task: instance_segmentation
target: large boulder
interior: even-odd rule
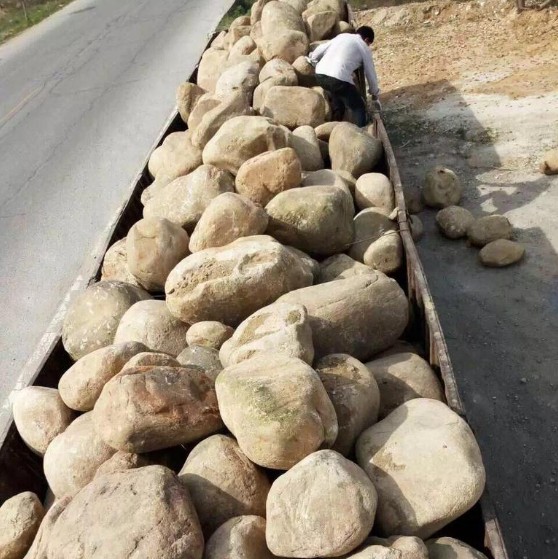
[[[139,353],[146,351],[147,347],[141,343],[131,341],[112,345],[97,349],[81,358],[61,376],[58,386],[60,395],[65,404],[71,409],[84,412],[92,410],[105,384],[118,373],[131,358]],[[145,301],[144,303],[152,303],[156,301]]]
[[[428,540],[426,543],[429,555],[429,559],[488,559],[485,555],[463,542],[454,538],[448,537],[439,538]]]
[[[451,170],[441,166],[437,166],[427,172],[424,183],[422,193],[425,204],[431,207],[438,208],[443,208],[459,204],[462,194],[462,187],[456,174]]]
[[[339,121],[331,121],[323,124],[317,127],[315,131],[318,138],[319,139],[324,141],[329,142],[330,137],[335,127],[342,123]]]
[[[451,239],[458,239],[466,236],[469,228],[474,221],[474,217],[470,211],[459,206],[451,205],[453,206],[448,206],[441,210],[436,214],[436,222],[443,235]]]
[[[547,175],[551,175],[558,174],[558,148],[556,148],[547,152],[544,156],[542,161],[540,165],[540,172]]]
[[[134,275],[130,271],[127,264],[127,259],[126,238],[123,238],[112,245],[107,251],[104,256],[101,274],[101,281],[115,280],[131,284],[140,288],[140,284]]]
[[[249,101],[252,99],[253,92],[259,82],[258,78],[260,70],[259,64],[255,61],[243,61],[225,70],[220,76],[216,84],[215,93],[220,96],[229,95],[233,93],[239,94]]]
[[[332,11],[336,12],[340,20],[347,21],[347,2],[344,0],[311,0],[307,5],[306,9],[303,13],[303,17],[305,20],[313,14],[319,13],[325,11]]]
[[[186,346],[186,334],[190,325],[181,321],[170,313],[164,301],[155,300],[141,301],[132,306],[123,316],[119,324],[115,337],[115,343],[137,342],[152,351],[166,353],[176,357]]]
[[[183,366],[196,368],[202,371],[213,383],[223,368],[219,358],[219,351],[216,349],[204,346],[196,345],[191,345],[183,350],[177,357],[177,361]]]
[[[253,107],[258,113],[263,114],[265,98],[269,90],[274,87],[280,85],[284,86],[297,85],[297,82],[293,83],[285,83],[287,80],[282,76],[270,78],[261,83],[255,88],[253,96]],[[279,61],[281,59],[274,59],[269,62]]]
[[[251,461],[263,467],[286,470],[322,446],[331,446],[337,437],[338,427],[334,408],[316,372],[307,364],[301,360],[280,354],[262,353],[248,360],[224,369],[215,381],[220,410],[225,424],[237,439],[239,446]]]
[[[192,137],[193,141],[197,141],[194,133],[202,121],[206,114],[222,104],[223,99],[213,93],[207,93],[201,96],[191,113],[188,119],[188,129],[193,132]]]
[[[506,239],[499,239],[486,244],[479,252],[479,258],[482,264],[489,267],[503,267],[511,265],[519,261],[523,258],[526,249],[519,243]]]
[[[333,450],[321,450],[306,457],[274,482],[270,491],[267,504],[266,539],[269,548],[275,555],[300,558],[315,557],[337,557],[350,552],[363,542],[370,532],[374,523],[378,498],[374,486],[365,473],[355,464]]]
[[[261,113],[264,116],[270,117],[278,123],[292,129],[302,126],[311,126],[314,128],[325,121],[325,108],[323,98],[315,91],[308,88],[297,86],[274,86],[267,91]]]
[[[274,303],[257,311],[240,324],[231,338],[223,344],[220,350],[220,359],[225,367],[247,360],[260,353],[278,353],[301,359],[309,364],[313,363],[314,351],[312,341],[312,333],[306,309],[302,305]]]
[[[105,385],[92,413],[96,429],[100,437],[116,450],[139,453],[162,449],[198,440],[219,430],[222,426],[213,383],[201,369],[192,367],[158,367],[154,366],[124,370]]]
[[[252,53],[256,50],[257,46],[255,42],[250,35],[247,35],[242,37],[233,45],[229,51],[229,57],[228,62],[232,59],[236,59],[236,57],[248,55]]]
[[[294,30],[279,30],[278,32],[264,35],[257,41],[259,49],[266,61],[279,58],[291,64],[300,57],[307,55],[309,48],[309,41],[306,33]]]
[[[44,455],[49,445],[54,438],[66,430],[75,417],[74,412],[66,406],[57,389],[38,386],[28,386],[16,392],[13,398],[13,406],[12,410],[15,424],[20,436],[28,447],[39,455]]]
[[[232,192],[222,194],[212,200],[202,215],[195,228],[190,240],[190,250],[195,253],[208,248],[224,246],[239,238],[244,237],[263,234],[267,228],[268,222],[268,216],[260,205],[256,205],[250,198]]]
[[[296,153],[292,148],[287,147],[279,150],[265,152],[245,161],[239,169],[236,178],[236,188],[238,192],[258,204],[265,205],[275,196],[284,191],[299,186],[302,180],[302,170],[301,163]]]
[[[94,350],[112,344],[121,318],[128,309],[138,301],[150,299],[149,294],[142,289],[126,283],[117,281],[101,281],[90,286],[72,301],[66,313],[62,328],[62,340],[65,349],[75,361]]]
[[[97,470],[94,477],[129,470],[144,467],[152,464],[147,455],[117,451],[113,456],[103,463]]]
[[[236,25],[230,27],[228,32],[225,38],[224,45],[226,50],[230,51],[235,44],[245,36],[249,36],[251,31],[251,27],[245,16],[240,16]],[[243,17],[243,20],[239,19]]]
[[[467,231],[467,235],[470,242],[475,246],[482,247],[498,239],[508,239],[512,236],[513,230],[511,223],[506,216],[494,214],[492,215],[484,216],[477,219],[470,225]]]
[[[186,485],[194,503],[204,533],[207,537],[225,522],[236,516],[249,515],[265,516],[266,499],[270,488],[270,484],[265,474],[247,458],[233,438],[222,435],[214,435],[201,442],[192,450],[179,474],[180,480]]]
[[[320,255],[330,255],[341,252],[347,249],[353,240],[354,234],[353,220],[354,210],[352,198],[348,192],[334,186],[310,186],[308,187],[292,189],[279,194],[268,203],[266,208],[269,218],[268,233],[283,243],[293,246],[308,253]]]
[[[375,276],[376,272],[373,268],[357,261],[345,254],[337,254],[326,259],[320,262],[320,271],[317,283],[324,283],[337,280],[350,278],[356,276]]]
[[[262,11],[261,18],[262,31],[264,35],[272,35],[280,31],[287,30],[306,32],[305,27],[300,13],[287,3],[278,1],[271,1],[264,6]]]
[[[228,57],[228,51],[214,48],[209,48],[204,53],[199,64],[197,76],[197,82],[200,87],[209,92],[214,92],[217,81],[222,71],[225,62]]]
[[[117,451],[105,443],[95,430],[93,421],[92,412],[88,412],[74,420],[68,428],[51,442],[44,456],[43,466],[46,479],[54,495],[58,498],[74,493],[89,483],[93,478],[98,467],[112,456]]]
[[[257,23],[261,21],[261,18],[264,6],[271,0],[256,0],[252,6],[250,16],[250,23],[253,27]]]
[[[202,153],[200,149],[193,145],[191,131],[188,130],[183,132],[175,132],[169,135],[165,140],[162,145],[155,149],[150,158],[148,166],[151,174],[155,178],[161,175],[170,179],[174,179],[189,174],[202,164]]]
[[[182,227],[164,218],[153,217],[141,219],[132,226],[128,233],[126,245],[128,268],[144,288],[151,291],[162,291],[168,274],[177,263],[189,254],[189,237]]]
[[[321,152],[319,143],[314,130],[311,126],[302,126],[297,128],[289,135],[288,142],[289,146],[295,151],[300,160],[303,171],[311,172],[324,169],[324,160]]]
[[[203,321],[192,325],[187,332],[186,339],[188,346],[202,346],[217,350],[233,335],[234,331],[231,327],[217,321]]]
[[[485,473],[479,448],[471,430],[465,421],[443,403],[435,400],[419,398],[404,403],[384,419],[363,432],[357,441],[356,450],[357,461],[371,478],[378,492],[379,499],[376,520],[380,533],[387,535],[407,535],[427,538],[467,511],[478,501],[484,489]]]
[[[133,357],[122,367],[121,371],[132,368],[151,366],[160,366],[179,367],[180,364],[175,357],[165,353],[147,351],[139,353]]]
[[[357,207],[361,210],[371,207],[376,207],[384,211],[388,216],[392,212],[395,206],[395,199],[394,190],[388,177],[380,173],[366,173],[357,180],[355,190],[355,199]]]
[[[206,92],[202,87],[193,83],[187,82],[179,86],[176,93],[176,101],[177,109],[183,121],[187,124],[190,114],[199,100]]]
[[[381,142],[353,124],[347,123],[342,123],[334,128],[330,135],[329,144],[329,151],[333,171],[346,171],[357,179],[362,175],[372,171],[381,158],[383,151],[383,146]]]
[[[203,151],[203,160],[205,164],[214,165],[230,172],[235,175],[243,163],[249,159],[267,151],[287,147],[287,132],[269,119],[259,116],[238,116],[227,121],[207,144]]]
[[[332,449],[346,456],[350,453],[357,438],[366,428],[372,425],[377,421],[380,404],[380,393],[374,376],[363,364],[349,355],[341,354],[333,354],[320,358],[315,365],[315,369],[323,383],[336,411],[339,429],[338,437]]]
[[[292,64],[293,67],[296,73],[298,84],[305,87],[313,87],[317,85],[316,75],[314,66],[308,61],[306,56],[299,56]]]
[[[269,80],[280,80],[286,83],[278,83],[275,85],[297,85],[297,78],[296,73],[292,65],[281,59],[272,59],[263,66],[259,74],[259,82],[262,83]]]
[[[146,204],[143,211],[144,217],[157,217],[164,218],[184,228],[191,233],[207,207],[214,198],[225,192],[234,192],[234,180],[230,173],[212,165],[202,165],[192,173],[184,177],[177,179],[168,185],[161,193],[157,195]]]
[[[351,193],[346,181],[338,174],[328,169],[319,170],[307,173],[302,183],[302,187],[311,186],[335,186],[342,189],[346,192]]]
[[[24,492],[7,499],[0,507],[0,558],[5,559],[23,559],[33,542],[45,513],[42,505],[36,494],[31,492]]]
[[[310,285],[314,279],[298,256],[270,237],[266,236],[241,237],[227,246],[208,249],[195,253],[183,260],[170,274],[166,284],[167,304],[171,313],[182,320],[191,324],[204,320],[218,320],[232,326],[236,325],[258,309],[271,303],[281,295],[299,287]]]
[[[149,466],[98,477],[75,496],[55,522],[48,543],[48,559],[93,559],[98,557],[130,558],[135,556],[144,559],[202,559],[204,540],[194,507],[187,490],[172,471],[162,466]]]
[[[338,353],[348,354],[364,362],[376,353],[388,348],[398,339],[406,327],[408,319],[408,303],[404,292],[396,282],[377,271],[375,276],[360,276],[300,289],[282,296],[277,301],[301,304],[307,308],[311,323],[315,353],[317,357]]]
[[[336,27],[339,21],[339,16],[337,12],[331,11],[323,11],[307,16],[306,23],[311,43],[312,42],[321,40],[331,38]]]
[[[366,367],[374,376],[380,391],[380,402],[379,417],[383,419],[403,403],[416,398],[426,398],[444,401],[444,392],[440,381],[431,367],[426,360],[412,352],[402,352],[382,357],[366,363]]]

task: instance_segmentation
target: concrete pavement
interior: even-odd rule
[[[24,365],[47,329],[60,304],[77,277],[86,257],[94,247],[119,206],[127,196],[129,185],[174,105],[174,90],[193,70],[211,32],[231,5],[233,0],[76,0],[58,13],[0,48],[0,299],[2,303],[2,329],[0,337],[0,403],[7,409],[7,397],[15,386]]]

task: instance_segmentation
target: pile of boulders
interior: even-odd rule
[[[485,473],[478,445],[467,423],[447,406],[439,377],[413,346],[400,340],[410,322],[407,295],[393,276],[402,265],[403,249],[394,218],[394,193],[388,178],[377,171],[383,144],[366,129],[329,121],[329,102],[323,91],[313,85],[313,71],[304,58],[314,43],[351,30],[343,0],[257,0],[250,16],[238,18],[203,55],[196,84],[184,84],[178,90],[178,108],[189,129],[169,135],[148,161],[154,183],[143,192],[144,216],[105,255],[102,279],[73,300],[63,324],[63,345],[75,362],[62,376],[57,389],[32,386],[19,391],[12,406],[16,425],[24,442],[44,459],[44,472],[55,501],[46,513],[35,495],[23,492],[0,508],[0,557],[38,559],[140,558],[146,559],[237,559],[346,557],[408,559],[485,557],[458,540],[438,536],[441,530],[476,504],[484,489]]]
[[[428,206],[434,208],[443,208],[436,214],[436,223],[441,233],[449,239],[456,239],[467,238],[470,245],[480,248],[479,259],[482,264],[488,267],[503,267],[511,265],[521,260],[525,252],[525,248],[518,242],[511,240],[513,233],[513,228],[508,218],[502,215],[493,214],[475,218],[469,210],[458,205],[462,196],[462,186],[456,173],[450,169],[441,166],[437,166],[427,172],[422,192],[424,203]]]

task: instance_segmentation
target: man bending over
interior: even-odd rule
[[[366,125],[367,117],[365,103],[353,81],[353,74],[359,67],[363,65],[370,93],[378,109],[380,105],[378,100],[379,92],[378,82],[371,52],[368,47],[374,42],[374,32],[372,28],[367,26],[361,26],[354,34],[344,33],[317,47],[308,57],[309,62],[316,67],[317,84],[330,93],[333,99],[334,109],[336,101],[343,103],[344,107],[352,112],[356,124],[361,127]]]

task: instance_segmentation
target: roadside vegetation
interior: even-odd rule
[[[219,24],[218,29],[220,30],[227,29],[230,25],[234,19],[250,12],[251,7],[255,0],[236,0],[229,10],[225,15]]]

